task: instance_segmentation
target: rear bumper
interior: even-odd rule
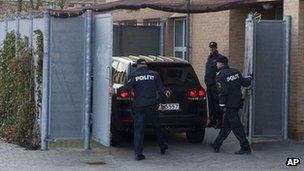
[[[160,116],[160,119],[161,125],[168,126],[184,126],[199,125],[203,125],[203,127],[206,123],[207,118],[206,118],[202,116],[193,115],[191,116]]]
[[[188,131],[195,130],[205,127],[207,122],[207,118],[203,116],[193,115],[191,116],[160,116],[160,123],[162,127],[166,130],[170,132],[184,132]],[[122,131],[125,130],[132,130],[133,128],[133,119],[131,118],[128,119],[124,118],[122,119],[121,120],[121,127],[120,127]],[[146,128],[152,128],[152,127],[151,123],[147,122],[145,125]]]
[[[167,130],[171,132],[183,132],[197,129],[205,127],[207,123],[207,119],[206,100],[202,101],[195,101],[193,105],[189,107],[188,112],[184,111],[185,112],[178,112],[168,111],[164,113],[160,112],[159,117],[161,126]],[[112,113],[112,127],[116,127],[114,128],[121,131],[129,130],[133,130],[133,120],[132,113],[133,113],[131,108],[129,108],[129,103],[124,105],[118,105],[113,107],[112,110],[115,109],[117,111]],[[152,126],[148,121],[146,124],[146,128],[152,128]]]

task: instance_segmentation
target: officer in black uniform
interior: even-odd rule
[[[240,108],[242,105],[242,97],[241,88],[242,86],[247,87],[251,84],[252,77],[244,78],[241,73],[237,69],[229,68],[228,63],[228,58],[223,56],[218,58],[217,62],[217,66],[219,70],[216,78],[217,86],[219,93],[219,104],[223,112],[224,112],[222,128],[219,133],[218,137],[216,139],[211,145],[215,152],[219,152],[220,147],[224,141],[230,133],[232,131],[240,143],[241,149],[234,154],[250,154],[251,150],[250,146],[245,134],[244,128],[241,122],[240,117],[238,113]]]
[[[207,126],[207,127],[211,127],[220,128],[222,120],[222,113],[220,109],[219,104],[218,93],[216,85],[216,75],[218,71],[217,66],[216,68],[217,59],[222,55],[218,53],[217,47],[217,43],[215,42],[210,42],[209,45],[210,51],[211,51],[206,64],[205,75],[205,83],[207,87],[208,104],[209,112],[209,120],[210,120]]]
[[[159,118],[159,114],[158,110],[159,106],[159,100],[163,100],[166,93],[170,93],[164,87],[159,75],[155,71],[148,70],[146,62],[143,58],[136,61],[137,68],[130,76],[128,81],[124,87],[117,89],[117,93],[124,91],[129,91],[133,90],[134,94],[133,104],[134,118],[134,145],[136,160],[141,160],[145,159],[145,157],[142,152],[143,152],[144,128],[145,123],[145,119],[148,119],[152,124],[157,137],[157,139],[160,149],[161,154],[165,154],[165,153],[169,146],[165,142],[162,133]]]

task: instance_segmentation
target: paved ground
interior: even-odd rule
[[[0,170],[54,170],[58,171],[65,170],[133,170],[188,170],[264,170],[304,170],[304,143],[286,142],[273,142],[255,143],[253,146],[254,151],[252,155],[240,156],[233,155],[233,152],[239,148],[235,140],[233,135],[229,137],[228,141],[223,145],[221,153],[214,153],[206,144],[215,138],[217,132],[213,130],[209,129],[206,136],[204,143],[195,145],[187,143],[184,135],[171,135],[169,138],[169,150],[167,155],[163,156],[159,156],[159,150],[152,137],[149,137],[145,143],[145,154],[148,160],[142,161],[134,161],[133,152],[131,148],[131,142],[126,142],[120,148],[103,149],[95,146],[92,151],[85,151],[78,147],[78,143],[57,143],[51,146],[50,151],[27,151],[17,146],[0,142]],[[291,168],[285,166],[286,157],[298,157],[302,160],[300,166]]]

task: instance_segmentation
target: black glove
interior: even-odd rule
[[[253,73],[252,72],[250,75],[249,73],[249,76],[252,80],[254,77]]]

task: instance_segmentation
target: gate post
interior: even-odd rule
[[[15,15],[15,57],[18,57],[19,53],[19,42],[18,38],[19,40],[20,26],[20,12],[16,12]]]
[[[51,20],[50,17],[49,10],[48,10],[44,12],[44,23],[45,27],[44,40],[44,49],[43,68],[43,84],[42,103],[41,126],[41,150],[47,150],[48,148],[48,144],[47,140],[48,136],[49,110],[49,97],[50,91],[49,93],[50,85],[50,24]]]
[[[92,69],[91,65],[92,59],[92,55],[91,51],[92,45],[91,47],[92,40],[91,42],[92,34],[92,10],[88,10],[87,12],[86,10],[85,29],[86,33],[85,52],[85,75],[85,82],[84,87],[85,92],[84,98],[85,96],[85,101],[84,108],[85,106],[84,113],[84,126],[83,124],[84,130],[84,140],[83,138],[84,144],[84,149],[86,150],[90,149],[90,123],[91,103],[91,85],[92,87],[91,78],[92,74],[91,73]]]
[[[165,28],[164,21],[161,21],[160,24],[160,39],[159,50],[159,54],[160,56],[164,56],[164,28],[165,30],[164,26]]]
[[[247,76],[252,73],[253,73],[253,65],[254,45],[254,16],[253,14],[249,14],[247,19],[246,20],[246,26],[245,45],[245,53],[244,68],[244,72],[245,76]],[[246,118],[246,128],[248,131],[248,139],[251,144],[252,140],[252,127],[253,107],[252,109],[253,104],[252,89],[245,89],[245,104],[244,115],[245,113],[247,114],[245,118]]]
[[[284,69],[285,67],[284,74],[284,92],[283,90],[284,96],[282,97],[286,97],[284,99],[284,114],[283,118],[284,122],[284,133],[283,138],[286,140],[288,137],[288,121],[289,103],[289,69],[290,51],[290,43],[291,37],[290,39],[291,29],[291,17],[289,16],[285,16],[283,20],[284,21],[285,29],[285,45],[284,43],[285,49],[285,54]]]
[[[29,49],[31,52],[33,56],[33,13],[31,10],[29,13],[29,23],[30,21],[29,28],[29,33],[30,31],[29,36]]]
[[[8,32],[8,22],[9,18],[7,13],[6,12],[4,20],[5,26],[5,34],[9,33]]]

